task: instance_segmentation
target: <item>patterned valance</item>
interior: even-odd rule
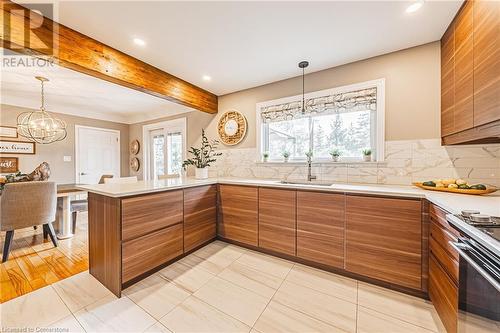
[[[305,113],[302,112],[302,100],[264,107],[261,110],[261,116],[264,122],[272,122],[295,119],[309,116],[316,113],[323,113],[325,114],[350,112],[366,110],[376,110],[377,94],[377,88],[370,88],[361,90],[336,94],[305,99]]]

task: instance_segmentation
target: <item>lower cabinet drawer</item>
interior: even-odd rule
[[[455,282],[458,282],[459,266],[459,262],[458,253],[453,249],[449,243],[451,241],[456,241],[455,237],[440,226],[433,222],[431,222],[429,245],[430,252]]]
[[[458,289],[454,282],[445,272],[432,254],[430,255],[429,270],[429,296],[435,307],[443,324],[448,332],[457,332],[458,304]]]
[[[148,234],[133,240],[122,243],[122,284],[178,256],[182,255],[183,251],[183,224],[179,224]]]

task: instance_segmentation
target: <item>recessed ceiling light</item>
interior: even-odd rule
[[[211,81],[211,77],[207,75],[203,75],[202,78],[204,81]]]
[[[423,5],[424,4],[424,0],[417,0],[408,6],[406,10],[406,13],[413,13],[420,9]]]
[[[139,38],[133,38],[133,42],[137,45],[141,46],[145,46],[146,44],[147,43],[143,40]]]

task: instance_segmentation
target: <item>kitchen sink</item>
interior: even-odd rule
[[[333,183],[323,182],[319,182],[309,181],[311,182],[305,181],[291,181],[283,180],[278,183],[284,184],[297,185],[305,185],[324,186],[331,186],[335,184]]]

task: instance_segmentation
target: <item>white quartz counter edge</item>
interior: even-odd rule
[[[485,214],[496,216],[500,216],[500,195],[477,196],[427,191],[411,186],[381,185],[376,185],[360,184],[356,185],[350,184],[335,184],[331,186],[287,184],[282,184],[277,180],[240,179],[228,178],[212,178],[205,180],[188,179],[170,179],[155,181],[140,181],[135,183],[121,184],[83,185],[80,188],[87,191],[111,197],[123,197],[192,187],[204,185],[217,184],[225,184],[270,187],[293,189],[325,191],[347,193],[395,196],[400,197],[424,198],[439,206],[450,213],[457,214],[466,209],[475,209],[480,211]]]

